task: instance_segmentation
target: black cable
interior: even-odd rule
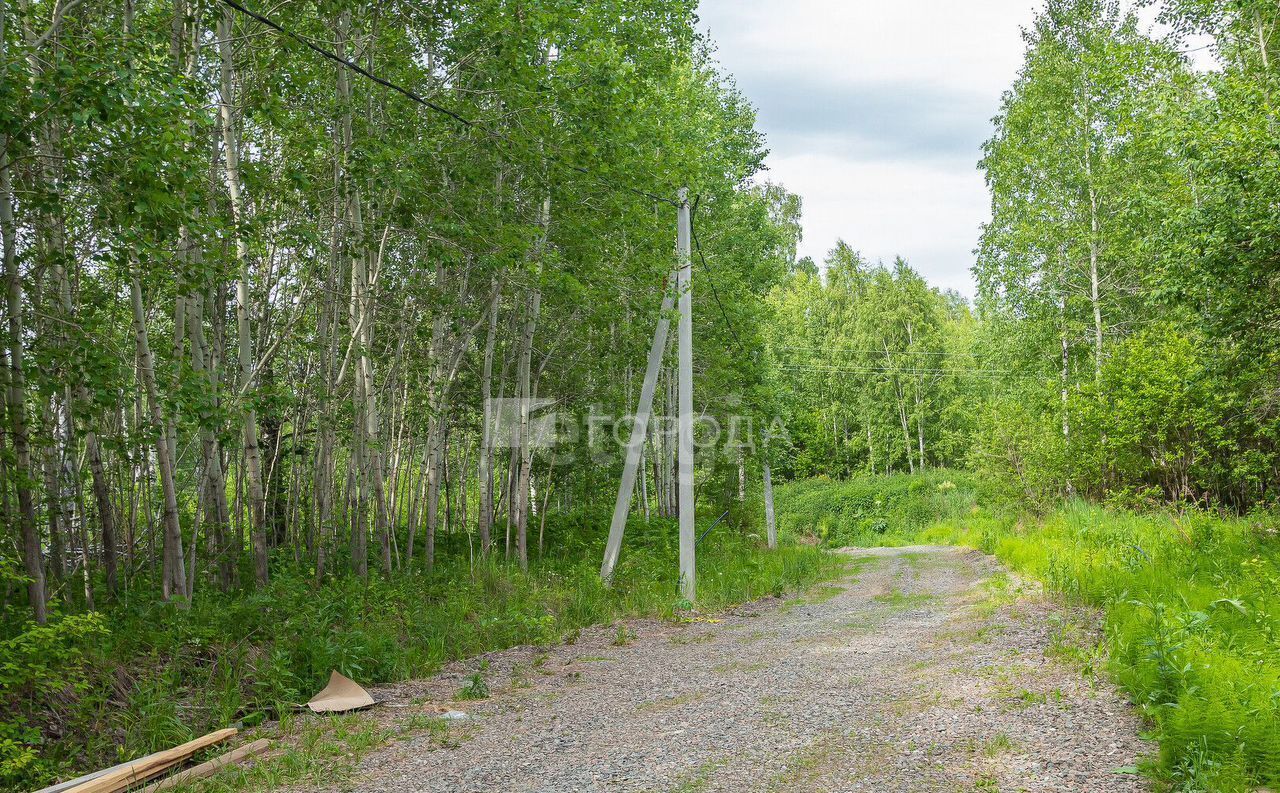
[[[429,109],[447,116],[468,129],[476,129],[493,138],[509,145],[514,145],[509,138],[430,100],[411,90],[379,76],[367,70],[350,60],[323,48],[304,37],[286,28],[277,22],[259,13],[250,10],[235,0],[220,0],[227,6],[294,40],[327,59],[347,68],[376,83],[394,91]],[[677,201],[647,191],[622,185],[613,185],[594,175],[589,169],[563,160],[553,154],[547,156],[550,161],[562,164],[574,171],[589,176],[610,189],[622,190],[678,208]]]
[[[298,42],[324,57],[348,68],[377,83],[397,92],[422,105],[437,112],[445,114],[468,128],[474,127],[475,123],[448,109],[434,103],[411,90],[393,83],[370,72],[351,61],[319,46],[304,37],[289,30],[271,19],[244,7],[234,0],[222,0],[223,3]]]
[[[713,274],[705,259],[698,239],[694,220],[700,199],[700,195],[696,197],[690,209],[690,228],[693,245],[704,271],[708,274],[708,279],[714,299],[731,334],[740,353],[747,353],[721,301],[716,288]]]

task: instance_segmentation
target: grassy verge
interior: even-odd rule
[[[789,483],[776,489],[775,497],[779,528],[782,533],[797,536],[811,535],[830,547],[853,546],[898,545],[909,543],[915,534],[940,520],[968,514],[980,499],[979,484],[973,476],[964,472],[939,469],[916,475],[861,476],[844,482],[820,478]]]
[[[600,538],[570,528],[549,534],[547,547],[557,549],[522,572],[499,561],[470,563],[465,536],[446,540],[435,572],[334,579],[316,588],[310,571],[276,566],[270,586],[250,594],[222,595],[207,586],[187,612],[159,604],[155,593],[134,591],[109,610],[91,615],[56,615],[45,629],[21,622],[15,612],[4,613],[0,647],[0,789],[24,789],[171,746],[209,730],[241,721],[249,725],[286,715],[291,704],[305,701],[324,684],[332,668],[370,686],[430,674],[448,661],[521,644],[550,645],[578,628],[631,616],[672,616],[681,605],[676,584],[677,535],[672,520],[632,524],[612,589],[599,580]],[[837,562],[816,548],[790,544],[770,553],[754,538],[720,525],[699,548],[699,610],[712,610],[766,595],[804,588],[832,573]],[[286,776],[308,775],[328,765],[301,761],[302,753],[284,765]],[[359,745],[369,742],[357,727],[351,727]]]
[[[993,508],[973,489],[966,507],[962,493],[939,498],[939,482],[927,480],[928,488],[916,486],[916,506],[889,510],[899,515],[933,514],[932,524],[920,529],[905,519],[881,534],[858,529],[861,523],[833,525],[827,536],[847,537],[855,544],[951,543],[972,546],[994,554],[1013,569],[1041,580],[1050,592],[1103,609],[1109,672],[1150,719],[1161,750],[1149,771],[1178,791],[1247,791],[1280,786],[1280,548],[1273,514],[1242,518],[1205,514],[1131,514],[1073,500],[1047,515],[1035,516],[1008,505]],[[832,508],[825,517],[832,524],[845,519],[847,484],[829,485]],[[823,507],[817,486],[807,482],[799,487],[808,521]],[[852,486],[856,490],[874,489],[874,479]],[[790,492],[778,502],[792,503]]]

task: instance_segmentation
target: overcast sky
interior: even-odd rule
[[[972,3],[928,0],[703,0],[698,15],[718,46],[718,59],[756,109],[771,152],[764,177],[783,184],[804,201],[804,237],[800,251],[820,262],[839,237],[874,261],[902,255],[935,285],[973,295],[970,268],[981,224],[989,219],[989,200],[977,164],[1003,91],[1012,83],[1023,58],[1021,28],[1031,23],[1038,0],[984,0]]]

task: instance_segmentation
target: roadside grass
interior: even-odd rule
[[[674,520],[633,521],[612,587],[605,587],[597,574],[604,533],[549,525],[547,547],[556,551],[531,562],[528,574],[499,559],[469,561],[467,535],[443,536],[435,571],[385,578],[372,572],[367,582],[344,574],[315,587],[313,572],[275,559],[271,584],[249,595],[225,596],[202,580],[189,611],[161,605],[154,591],[125,592],[119,604],[92,615],[54,615],[47,628],[36,628],[10,609],[0,617],[0,789],[30,789],[177,744],[208,731],[236,723],[252,725],[276,719],[288,727],[292,707],[322,687],[332,668],[368,686],[430,675],[447,662],[513,646],[572,643],[581,627],[641,616],[688,620],[676,586],[678,536]],[[802,591],[839,574],[843,561],[811,546],[787,542],[771,553],[752,535],[722,527],[698,548],[698,609],[707,613],[760,597]],[[290,779],[333,773],[328,759],[296,748],[290,756],[258,764]],[[354,732],[335,738],[343,757],[359,754],[360,736]],[[466,695],[478,697],[487,692],[469,680]],[[330,728],[343,722],[319,720]]]
[[[698,793],[706,789],[712,782],[716,773],[727,764],[727,760],[718,760],[705,763],[682,777],[671,790],[671,793]]]
[[[1105,669],[1149,718],[1161,751],[1148,771],[1174,790],[1231,792],[1280,787],[1280,543],[1276,536],[1278,518],[1269,512],[1237,518],[1206,512],[1135,514],[1074,500],[1040,516],[1013,504],[987,503],[978,484],[949,472],[933,472],[913,486],[901,477],[866,477],[851,483],[805,482],[781,486],[777,499],[781,509],[796,509],[780,518],[794,532],[807,523],[823,541],[865,545],[925,543],[966,545],[995,555],[1012,570],[1040,581],[1048,593],[1103,610],[1106,619],[1100,644],[1066,620],[1052,626],[1050,653],[1079,665],[1086,677]],[[877,520],[889,522],[883,533],[868,529],[863,507],[879,503]],[[993,599],[1003,600],[1009,582],[991,581]],[[940,494],[941,479],[957,485]],[[851,494],[856,494],[862,507],[850,508]],[[874,495],[880,485],[889,488],[885,496]]]
[[[813,536],[828,547],[859,546],[898,546],[912,544],[915,534],[938,521],[967,514],[980,502],[982,488],[980,481],[968,472],[936,469],[920,474],[861,476],[843,482],[820,478],[789,483],[776,488],[775,499],[780,533],[803,537]]]
[[[983,515],[937,525],[921,534],[924,541],[964,544],[992,553],[1014,569],[1042,580],[1049,591],[1105,610],[1106,668],[1153,722],[1161,745],[1158,772],[1187,790],[1240,791],[1280,784],[1280,548],[1275,539],[1273,517],[1234,518],[1202,513],[1140,515],[1116,512],[1075,500],[1039,520]],[[1091,671],[1098,653],[1069,640],[1070,627],[1060,626],[1055,651],[1076,656]]]
[[[875,596],[872,600],[887,606],[891,612],[896,613],[910,611],[920,607],[934,600],[935,596],[928,593],[921,593],[907,594],[897,589],[891,589],[889,592]]]

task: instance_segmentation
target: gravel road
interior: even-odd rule
[[[847,575],[796,599],[765,599],[708,619],[682,624],[647,621],[627,623],[621,645],[616,625],[584,631],[574,643],[547,649],[518,648],[456,665],[434,678],[379,691],[389,701],[371,712],[391,726],[448,708],[467,712],[468,719],[449,723],[450,740],[419,730],[366,757],[358,774],[341,789],[383,793],[410,791],[985,791],[1138,791],[1149,787],[1131,768],[1156,747],[1137,738],[1141,722],[1120,694],[1089,672],[1095,616],[1050,602],[1032,587],[1011,580],[992,559],[972,550],[925,546],[851,551]],[[485,701],[449,702],[481,663],[494,695]]]

